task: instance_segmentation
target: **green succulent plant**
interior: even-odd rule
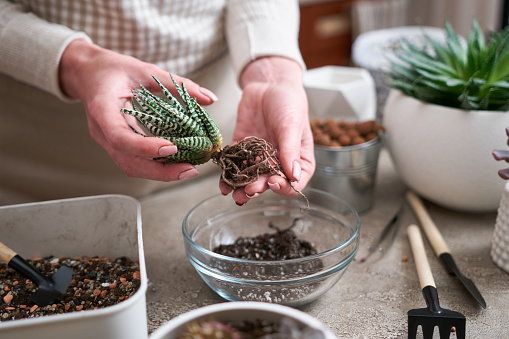
[[[449,22],[446,22],[445,34],[446,40],[445,44],[433,39],[424,33],[428,47],[426,48],[421,45],[414,44],[407,40],[402,40],[394,51],[395,59],[389,59],[390,70],[385,73],[388,77],[388,85],[420,100],[430,103],[470,110],[495,110],[505,111],[509,109],[509,27],[493,34],[488,43],[477,21],[474,21],[467,39],[463,41],[455,32]]]
[[[222,136],[216,124],[207,111],[198,104],[195,98],[191,98],[183,82],[180,87],[172,77],[173,82],[182,100],[183,105],[174,97],[157,78],[153,77],[163,92],[165,99],[149,92],[140,82],[140,89],[133,89],[132,109],[123,108],[121,112],[133,116],[155,136],[168,140],[178,147],[178,153],[162,158],[157,158],[168,163],[177,162],[188,162],[194,165],[202,164],[208,162],[215,153],[220,151],[222,140]]]
[[[133,109],[122,108],[121,111],[125,114],[133,116],[154,136],[168,140],[178,147],[177,153],[164,157],[154,159],[168,163],[183,162],[197,165],[206,163],[211,160],[222,169],[220,181],[233,190],[257,181],[262,174],[276,174],[286,179],[294,190],[306,199],[307,204],[306,211],[309,206],[309,202],[304,194],[296,189],[284,174],[276,151],[270,143],[263,139],[254,136],[250,136],[222,148],[222,136],[217,125],[206,110],[198,104],[196,98],[192,98],[182,82],[180,87],[170,73],[173,82],[181,99],[182,103],[173,96],[157,78],[153,76],[165,98],[153,94],[140,83],[140,89],[132,89],[132,103]],[[135,133],[146,135],[137,131],[134,127],[130,126]]]

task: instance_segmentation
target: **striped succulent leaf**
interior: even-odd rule
[[[446,44],[441,43],[426,35],[427,47],[419,46],[413,44],[407,40],[402,40],[395,52],[396,60],[389,60],[390,69],[387,73],[389,86],[400,90],[406,94],[426,102],[447,106],[471,110],[496,110],[505,111],[509,109],[509,28],[493,34],[488,44],[478,22],[474,21],[468,37],[464,42],[456,33],[447,21],[445,30]]]
[[[220,150],[222,142],[222,136],[215,122],[206,110],[198,104],[195,98],[191,98],[183,83],[179,86],[172,76],[174,84],[183,103],[179,102],[157,78],[153,77],[163,92],[164,98],[158,96],[150,92],[140,83],[140,89],[133,89],[132,109],[123,108],[121,111],[125,114],[133,116],[154,136],[166,139],[178,147],[178,153],[156,160],[163,160],[168,163],[177,162],[188,162],[196,165],[208,162],[214,153]]]

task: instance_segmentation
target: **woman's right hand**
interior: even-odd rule
[[[169,73],[152,64],[146,63],[134,58],[104,49],[94,44],[81,40],[75,40],[68,45],[61,58],[59,69],[59,80],[62,91],[71,99],[79,99],[85,107],[90,136],[103,147],[113,160],[128,176],[163,181],[172,181],[194,177],[199,174],[194,166],[188,163],[165,164],[152,159],[177,153],[177,148],[169,141],[155,137],[145,137],[132,131],[127,120],[132,119],[131,126],[135,120],[121,112],[121,108],[132,108],[131,101],[132,96],[131,89],[138,88],[140,82],[151,92],[161,91],[151,76],[158,78],[173,95],[177,94]],[[184,82],[189,94],[201,104],[206,105],[213,103],[217,99],[213,93],[188,79],[173,75],[178,84]]]

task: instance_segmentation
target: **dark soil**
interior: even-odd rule
[[[73,279],[66,293],[62,296],[62,300],[54,304],[40,307],[29,300],[29,296],[37,290],[37,286],[3,263],[0,263],[0,322],[8,321],[17,319],[30,318],[108,307],[126,300],[138,290],[140,285],[140,270],[138,261],[132,261],[124,257],[113,259],[93,257],[61,258],[48,257],[25,260],[44,275],[51,276],[63,265],[70,267],[74,272]]]
[[[300,258],[317,253],[316,249],[307,241],[298,239],[294,232],[291,230],[299,219],[295,219],[293,223],[290,227],[281,230],[270,221],[268,227],[277,231],[274,233],[267,233],[253,237],[239,237],[233,244],[227,245],[221,245],[213,249],[213,252],[223,255],[241,259],[252,260],[267,261],[284,260]]]
[[[298,238],[292,229],[300,219],[296,218],[292,225],[285,229],[281,229],[269,222],[268,227],[277,231],[272,233],[266,233],[253,237],[239,237],[233,244],[216,246],[212,251],[226,256],[255,261],[281,261],[301,258],[318,253],[313,245],[306,241]],[[311,275],[323,269],[323,263],[321,259],[317,258],[304,262],[291,262],[280,265],[263,264],[258,266],[248,262],[227,262],[223,260],[213,260],[210,265],[234,277],[244,279],[250,279],[264,281],[277,281],[303,277]],[[227,282],[219,282],[221,288],[229,294],[234,295],[237,300],[258,301],[281,303],[291,303],[302,299],[313,293],[320,283],[304,283],[275,286],[265,285],[252,286],[231,284]]]

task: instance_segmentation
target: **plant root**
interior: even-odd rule
[[[281,164],[272,145],[265,140],[254,136],[249,136],[231,145],[226,146],[212,156],[213,162],[220,166],[222,171],[220,181],[233,190],[258,181],[260,175],[267,174],[278,175],[286,179],[294,191],[305,198],[307,205],[303,213],[309,208],[309,202],[306,196],[300,191],[296,189],[286,175],[283,173]]]

